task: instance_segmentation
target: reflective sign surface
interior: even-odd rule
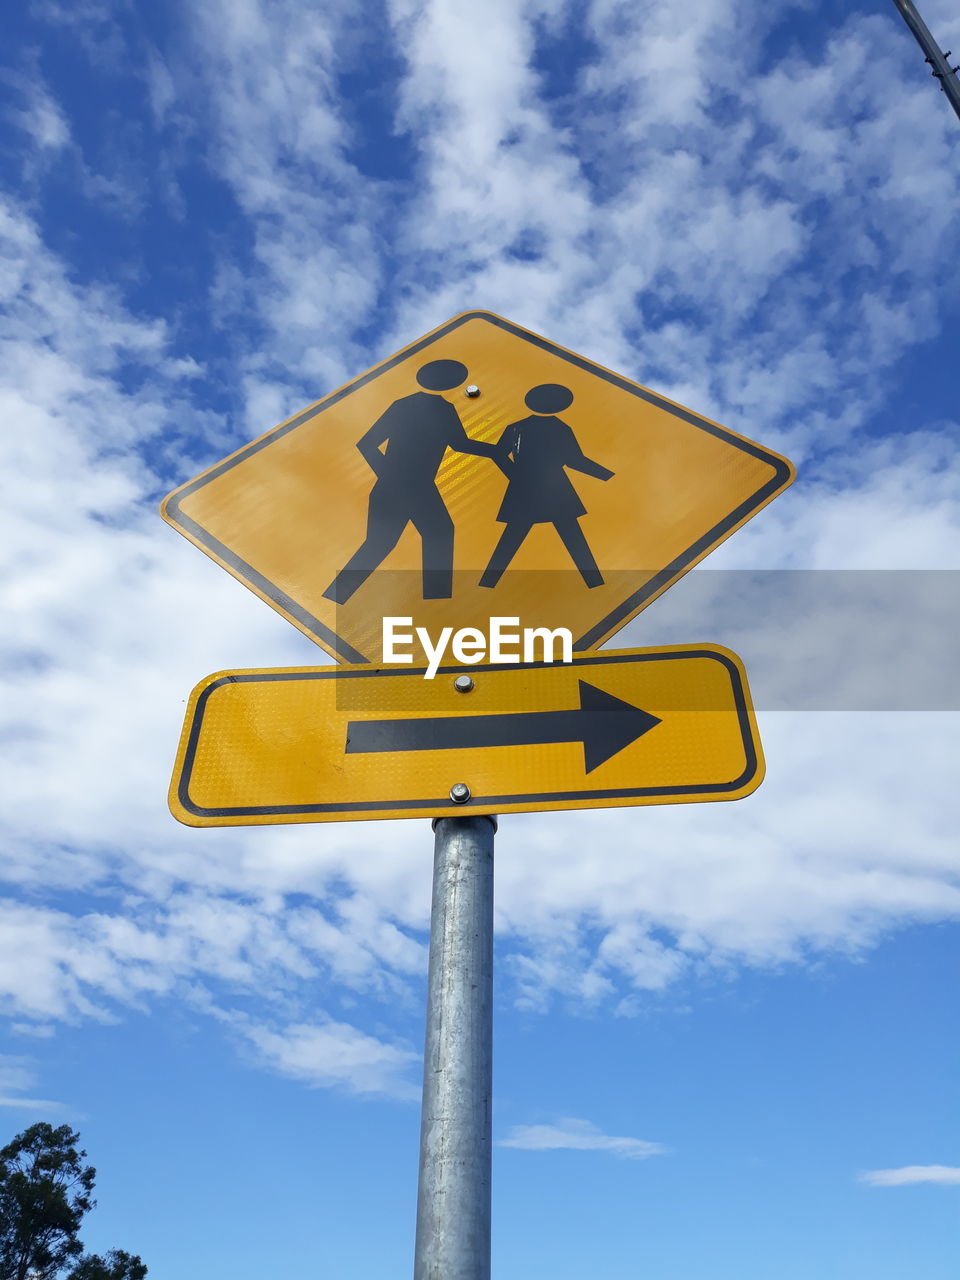
[[[425,680],[420,671],[349,666],[219,673],[202,682],[191,696],[170,793],[171,812],[187,825],[207,826],[511,812],[734,799],[750,794],[763,780],[763,760],[744,673],[737,655],[715,645],[579,654],[570,664],[504,665],[471,668],[472,690],[458,693],[453,682],[463,667],[442,667],[434,680]],[[470,795],[462,804],[451,798],[465,789]]]
[[[435,636],[444,626],[485,628],[490,616],[517,617],[523,626],[568,627],[576,650],[596,648],[792,481],[794,471],[786,459],[630,381],[490,313],[474,312],[457,317],[171,493],[161,508],[166,519],[330,653],[348,662],[380,662],[383,617],[408,616]]]

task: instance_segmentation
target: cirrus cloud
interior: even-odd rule
[[[662,1144],[632,1137],[614,1136],[603,1133],[597,1126],[585,1120],[568,1118],[560,1120],[554,1125],[522,1125],[513,1127],[507,1136],[499,1141],[500,1146],[526,1150],[564,1150],[601,1151],[626,1159],[645,1159],[666,1153],[668,1149]]]
[[[926,1166],[906,1166],[894,1169],[867,1171],[860,1175],[859,1180],[867,1185],[888,1187],[920,1184],[949,1185],[960,1185],[960,1167],[936,1165]]]

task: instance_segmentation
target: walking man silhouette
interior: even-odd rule
[[[587,587],[602,586],[604,581],[578,521],[587,511],[565,471],[565,467],[605,481],[615,473],[584,455],[571,428],[556,415],[573,403],[573,393],[560,384],[542,384],[528,391],[524,402],[532,415],[506,426],[496,446],[495,460],[508,477],[508,485],[496,520],[506,525],[478,584],[489,589],[496,585],[535,523],[552,523]]]
[[[454,525],[434,481],[447,449],[494,459],[496,446],[468,438],[455,407],[439,394],[463,384],[469,371],[459,360],[434,360],[421,367],[415,378],[422,390],[394,401],[358,442],[357,447],[377,477],[368,499],[366,539],[324,592],[325,598],[344,605],[394,548],[408,524],[412,524],[422,539],[422,598],[441,599],[452,596]]]

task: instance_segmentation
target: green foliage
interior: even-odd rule
[[[83,1251],[78,1235],[82,1217],[93,1205],[94,1168],[82,1165],[87,1152],[77,1150],[78,1135],[65,1124],[56,1129],[43,1121],[31,1126],[0,1151],[0,1280],[52,1280],[67,1263]]]
[[[112,1250],[105,1255],[86,1255],[68,1273],[67,1280],[143,1280],[147,1273],[147,1268],[138,1256],[129,1254],[122,1250]]]
[[[148,1271],[139,1258],[114,1249],[104,1257],[84,1254],[79,1232],[83,1216],[96,1204],[92,1196],[96,1169],[84,1164],[86,1152],[78,1149],[79,1135],[66,1124],[55,1128],[44,1121],[31,1126],[0,1150],[0,1280],[55,1280],[66,1271],[65,1280],[143,1280]]]

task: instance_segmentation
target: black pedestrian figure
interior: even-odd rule
[[[587,511],[565,471],[565,467],[606,481],[615,473],[584,456],[571,428],[554,414],[567,409],[574,399],[571,390],[559,384],[543,384],[528,391],[524,402],[533,415],[507,426],[496,446],[496,460],[510,480],[496,519],[506,525],[480,581],[481,586],[494,588],[535,523],[552,523],[587,587],[603,585],[603,579],[578,521]]]
[[[395,547],[408,524],[412,524],[422,539],[422,591],[424,600],[448,598],[452,595],[454,525],[434,481],[447,448],[493,459],[496,446],[468,438],[455,407],[437,393],[451,390],[466,381],[468,370],[456,360],[435,360],[421,367],[416,378],[423,390],[394,401],[359,441],[357,447],[378,478],[369,494],[366,538],[324,593],[324,597],[340,604],[346,603]]]

